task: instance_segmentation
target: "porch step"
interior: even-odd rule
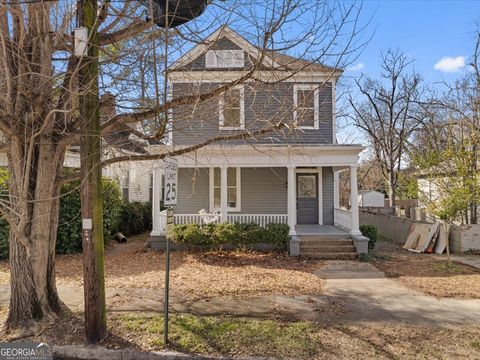
[[[313,253],[355,253],[356,249],[354,245],[336,246],[337,245],[332,246],[328,245],[329,246],[324,246],[318,245],[312,246],[309,244],[301,243],[300,248],[300,253],[302,254]]]
[[[348,246],[353,245],[353,240],[349,239],[336,239],[314,240],[304,240],[302,238],[300,244],[305,246],[314,247],[336,246]]]
[[[300,256],[302,258],[315,259],[336,260],[354,260],[358,257],[356,253],[319,253],[318,252],[314,253],[302,253],[301,251]]]
[[[325,259],[352,260],[357,259],[356,249],[352,239],[343,234],[339,235],[333,235],[305,235],[299,236],[300,242],[300,256],[304,258]]]

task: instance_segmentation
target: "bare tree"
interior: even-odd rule
[[[375,158],[381,169],[383,177],[387,183],[390,206],[395,206],[398,178],[408,142],[412,135],[422,125],[422,113],[419,108],[421,79],[419,75],[414,72],[409,72],[409,67],[412,63],[407,56],[399,51],[389,50],[381,54],[381,78],[377,80],[366,76],[355,81],[360,94],[364,100],[360,102],[356,102],[353,97],[349,100],[353,110],[356,125],[366,133],[372,146]]]
[[[0,2],[0,130],[5,138],[1,148],[7,154],[10,174],[9,195],[1,199],[1,212],[11,228],[10,243],[11,294],[7,327],[28,329],[38,320],[54,318],[60,315],[63,307],[57,293],[55,282],[55,245],[61,184],[81,177],[79,172],[65,174],[64,159],[70,147],[79,143],[82,130],[86,125],[79,115],[79,97],[88,93],[96,86],[79,87],[78,75],[85,63],[84,59],[75,57],[72,31],[77,26],[75,16],[79,1],[71,0],[59,2],[7,0]],[[172,125],[160,114],[183,106],[194,107],[216,98],[238,85],[254,80],[262,85],[263,59],[284,52],[295,53],[296,58],[288,58],[284,67],[270,84],[280,83],[299,71],[309,71],[311,64],[329,63],[333,72],[345,65],[364,43],[359,37],[363,29],[358,24],[359,6],[353,3],[302,0],[213,2],[203,16],[193,23],[169,31],[171,57],[177,59],[194,44],[201,43],[208,29],[229,24],[258,46],[258,56],[251,60],[252,66],[236,78],[213,89],[192,92],[163,103],[158,95],[164,90],[157,77],[169,69],[162,68],[160,40],[166,34],[146,20],[144,2],[132,1],[112,2],[104,0],[98,13],[100,68],[100,92],[110,91],[117,99],[119,114],[103,119],[101,133],[106,138],[126,129],[143,140],[164,144]],[[102,161],[102,166],[131,160],[155,160],[191,152],[218,141],[254,139],[265,134],[280,131],[295,132],[299,124],[290,122],[290,116],[263,116],[256,129],[212,136],[175,150],[165,145],[157,153],[139,154],[114,152]],[[292,114],[293,107],[279,106],[279,113]],[[191,118],[186,114],[179,126],[187,126]],[[152,77],[148,84],[144,76],[149,70]],[[208,48],[214,48],[216,43],[208,43]],[[146,121],[149,131],[142,131]],[[292,27],[303,31],[291,31]]]

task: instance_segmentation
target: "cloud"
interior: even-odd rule
[[[365,66],[363,63],[359,62],[359,63],[353,65],[349,67],[347,67],[347,70],[350,71],[358,71],[362,70]]]
[[[444,72],[450,73],[451,72],[458,72],[461,68],[465,67],[465,57],[461,56],[456,56],[458,57],[444,57],[434,65],[434,69]]]

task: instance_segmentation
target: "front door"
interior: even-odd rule
[[[311,174],[297,174],[297,224],[318,224],[319,215],[318,212],[318,174]]]

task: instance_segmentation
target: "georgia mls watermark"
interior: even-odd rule
[[[25,342],[13,342],[11,343],[0,343],[0,360],[53,360],[53,354],[52,349],[49,345],[45,343]]]

